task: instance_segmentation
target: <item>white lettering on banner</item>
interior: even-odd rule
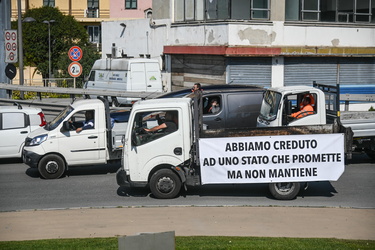
[[[200,157],[202,184],[237,183],[255,183],[320,181],[329,180],[334,181],[338,179],[344,171],[344,134],[314,134],[312,135],[295,135],[244,137],[204,138],[199,140]]]

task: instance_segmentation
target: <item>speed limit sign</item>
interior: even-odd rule
[[[16,63],[18,60],[18,45],[17,34],[17,30],[6,30],[4,31],[5,45],[5,62],[8,63]]]
[[[76,62],[72,62],[69,66],[68,68],[69,74],[73,77],[77,77],[81,75],[82,73],[82,65],[80,63]]]

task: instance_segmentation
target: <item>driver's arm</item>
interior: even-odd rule
[[[163,123],[159,125],[149,129],[145,129],[145,131],[149,132],[153,132],[158,130],[167,128],[167,125],[164,123]]]

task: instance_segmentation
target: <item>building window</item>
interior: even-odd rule
[[[137,0],[125,0],[125,9],[137,9]]]
[[[46,6],[55,7],[55,0],[43,0],[43,6]]]
[[[89,36],[89,42],[97,44],[100,44],[101,42],[101,27],[99,26],[87,26],[87,28]]]
[[[359,22],[374,23],[375,19],[372,14],[375,10],[375,6],[373,7],[375,0],[286,0],[286,8],[285,16],[287,21],[308,21],[331,22],[357,23]]]
[[[99,16],[99,0],[87,0],[87,18],[98,18]]]
[[[175,22],[187,21],[222,20],[269,20],[270,6],[270,0],[175,0]]]

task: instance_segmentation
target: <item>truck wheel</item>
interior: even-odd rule
[[[152,193],[156,198],[163,199],[170,199],[174,198],[179,194],[181,187],[181,181],[177,175],[176,173],[169,169],[163,169],[159,170],[153,174],[150,180],[150,188]]]
[[[290,200],[295,198],[299,192],[300,190],[300,183],[293,182],[290,182],[286,183],[270,183],[269,185],[269,189],[274,198],[281,200]]]
[[[56,179],[62,176],[65,171],[65,163],[63,159],[59,156],[54,154],[51,154],[46,156],[41,159],[38,165],[38,168],[39,172],[43,178],[48,179]]]

